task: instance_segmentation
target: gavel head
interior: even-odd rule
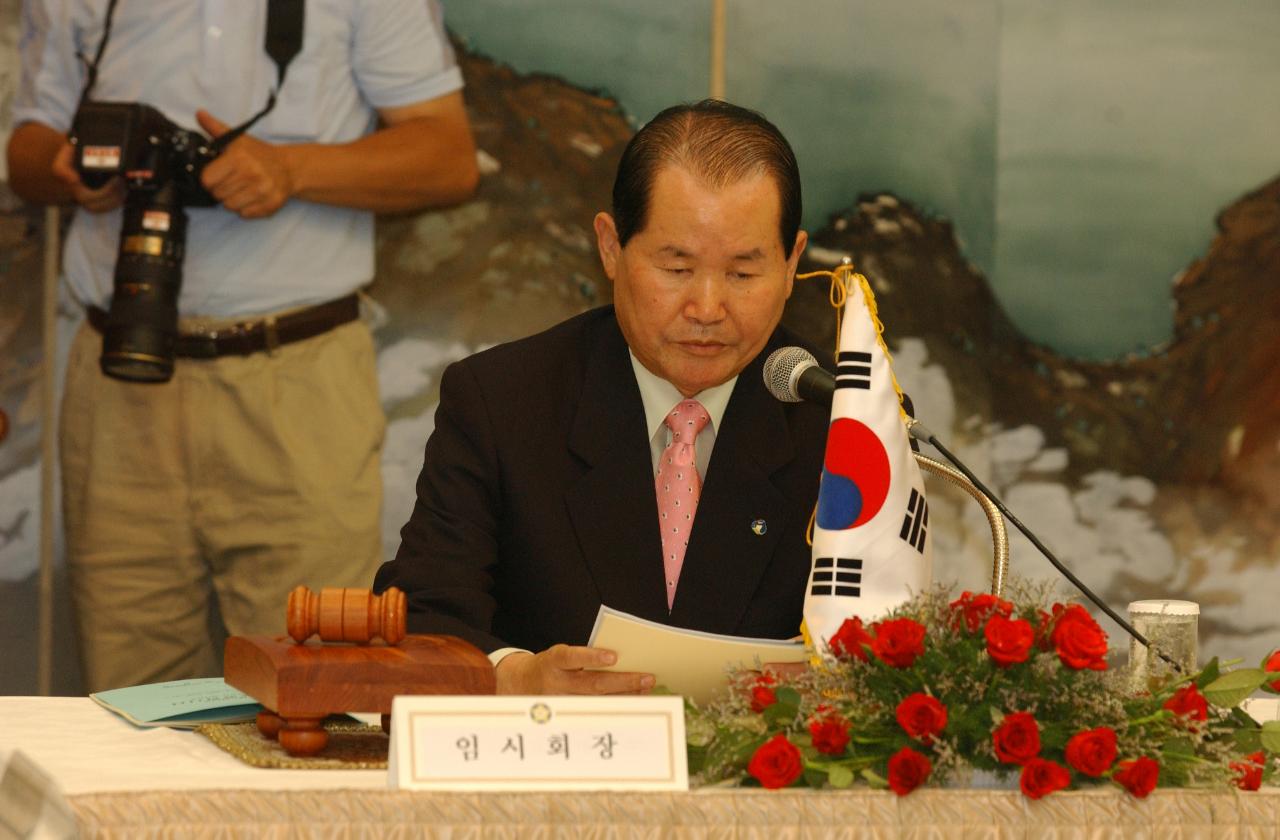
[[[322,641],[366,644],[375,638],[380,638],[390,645],[397,645],[406,635],[406,601],[403,591],[391,586],[380,595],[374,595],[370,589],[342,588],[323,588],[318,595],[305,586],[298,586],[290,594],[287,606],[286,625],[289,636],[300,644],[318,633]]]

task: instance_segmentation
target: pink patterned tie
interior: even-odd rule
[[[688,399],[681,402],[666,416],[664,423],[672,431],[672,440],[660,456],[656,478],[656,492],[659,513],[668,609],[672,605],[701,491],[701,481],[696,468],[695,439],[711,418],[699,401]]]

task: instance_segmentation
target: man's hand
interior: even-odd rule
[[[574,694],[585,695],[622,694],[638,694],[646,692],[654,686],[654,678],[651,674],[586,670],[611,666],[616,662],[616,653],[605,649],[559,644],[535,654],[524,652],[512,653],[501,660],[496,669],[497,694],[555,695]]]
[[[206,166],[201,177],[202,184],[227,209],[246,219],[264,218],[272,215],[294,195],[294,179],[285,148],[243,134],[226,147],[220,155]],[[197,110],[196,117],[202,129],[215,139],[226,133],[230,128],[205,110]]]
[[[92,213],[103,213],[116,209],[124,202],[126,190],[122,179],[117,176],[112,178],[102,187],[95,189],[85,186],[74,166],[74,147],[68,142],[63,144],[53,159],[50,168],[53,175],[70,189],[72,198],[79,206]]]

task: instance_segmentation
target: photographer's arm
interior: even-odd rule
[[[27,202],[39,204],[66,204],[74,202],[91,212],[104,212],[115,209],[123,202],[125,194],[123,184],[117,177],[99,189],[91,189],[82,183],[73,166],[73,150],[63,133],[39,122],[24,122],[13,131],[7,147],[7,158],[10,186],[16,194]]]
[[[474,145],[460,92],[436,99],[401,107],[378,110],[384,127],[353,142],[341,144],[272,145],[247,135],[236,140],[204,170],[202,181],[226,208],[248,219],[270,216],[290,198],[383,212],[401,212],[462,202],[473,193],[478,178]],[[202,110],[196,114],[201,126],[215,138],[227,130],[227,126]]]

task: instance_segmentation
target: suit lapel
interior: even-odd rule
[[[782,405],[768,395],[761,383],[761,357],[741,372],[717,434],[670,618],[670,623],[716,633],[734,633],[774,554],[780,535],[786,530],[788,501],[770,480],[774,472],[794,458],[794,449]]]
[[[643,407],[625,342],[615,320],[609,319],[585,349],[588,358],[581,395],[569,435],[569,450],[587,465],[586,473],[566,492],[566,506],[582,552],[604,604],[655,621],[668,621],[657,521],[657,507],[652,481],[653,470]]]

